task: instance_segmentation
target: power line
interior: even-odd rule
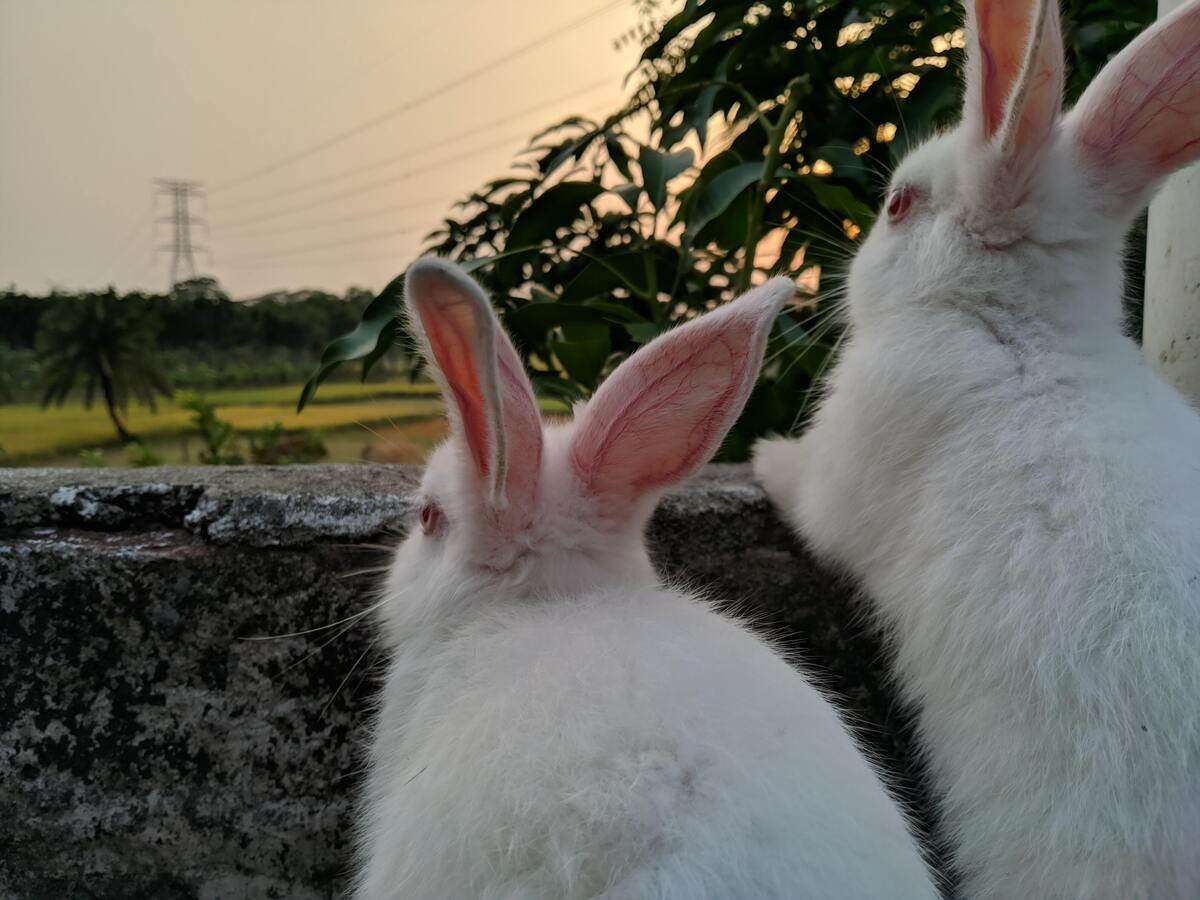
[[[239,239],[288,233],[345,224],[421,208],[452,203],[453,198],[440,198],[397,205],[337,218],[304,223],[278,228],[272,228],[246,232],[229,232],[221,230],[217,233],[220,238]]]
[[[279,190],[271,194],[232,202],[217,208],[221,210],[232,209],[276,199],[280,196],[303,191],[317,186],[406,161],[411,156],[422,154],[501,127],[513,121],[542,111],[547,107],[593,92],[612,83],[612,78],[604,78],[579,89],[545,100],[487,123],[425,145],[410,149],[397,156],[393,156]]]
[[[422,167],[407,170],[396,175],[355,186],[345,190],[315,198],[287,207],[236,220],[225,224],[215,223],[219,230],[234,229],[317,207],[356,195],[375,188],[407,180],[487,153],[521,139],[528,139],[528,130],[521,130],[487,144],[475,146],[472,150],[452,156],[446,157]]]
[[[397,255],[393,250],[385,253],[327,258],[305,258],[300,260],[288,259],[273,259],[230,261],[230,265],[248,269],[287,267],[300,268],[336,266],[396,259]]]
[[[526,132],[520,132],[455,156],[445,158],[437,162],[335,193],[326,195],[298,204],[278,210],[227,223],[219,227],[234,228],[244,225],[254,224],[320,206],[369,191],[379,187],[410,179],[418,175],[427,173],[508,145],[513,141],[528,136]]]
[[[322,93],[326,99],[326,106],[333,96],[349,85],[360,80],[366,74],[374,71],[384,63],[396,59],[400,52],[408,49],[419,41],[428,41],[431,36],[444,29],[444,23],[439,23],[421,31],[419,36],[391,47],[385,54],[376,58],[368,64],[358,67],[354,72],[332,84],[322,83]],[[310,113],[314,104],[314,98],[306,95],[297,103],[286,108],[284,113],[274,110],[273,118],[276,122],[288,119],[300,112]],[[266,125],[240,137],[240,143],[246,144],[263,135],[274,130],[276,126]]]
[[[153,211],[149,215],[138,219],[122,241],[118,249],[110,258],[98,280],[100,286],[104,286],[113,279],[138,242],[138,238],[144,236],[144,232],[152,231],[154,226],[153,219]]]
[[[265,165],[218,184],[211,190],[221,191],[263,176],[295,163],[376,127],[396,117],[476,79],[490,71],[536,49],[546,42],[563,36],[623,3],[627,0],[607,0],[599,7],[577,19],[549,31],[529,42],[427,92],[403,103],[359,124]]]
[[[226,262],[231,263],[236,263],[269,259],[347,246],[351,246],[368,241],[379,240],[410,234],[424,229],[416,226],[411,226],[403,228],[390,230],[367,235],[362,235],[335,242],[327,242],[288,248],[268,253],[229,258]]]

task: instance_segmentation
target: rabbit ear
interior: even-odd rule
[[[1155,182],[1200,156],[1200,1],[1183,6],[1142,33],[1099,73],[1065,123],[1078,161],[1094,187],[1123,206],[1139,206]]]
[[[795,285],[787,278],[776,278],[734,301],[669,332],[639,350],[608,379],[576,417],[576,425],[568,452],[571,468],[585,495],[596,500],[600,516],[624,521],[665,488],[694,472],[710,458],[741,412],[757,378],[769,332],[783,302],[795,293]]]
[[[968,47],[967,80],[964,120],[971,129],[977,143],[994,148],[1007,175],[1023,181],[1034,168],[1050,138],[1061,109],[1065,67],[1060,18],[1056,0],[972,0],[968,3],[967,26]],[[1019,201],[1020,195],[1008,183],[1002,193]]]
[[[533,392],[520,360],[480,287],[458,267],[442,259],[424,258],[409,268],[406,278],[406,301],[428,360],[448,402],[452,427],[463,439],[475,472],[483,484],[485,499],[507,531],[525,527],[532,516],[541,467],[542,427]]]

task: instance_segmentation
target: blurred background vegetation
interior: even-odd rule
[[[911,145],[957,116],[963,45],[959,5],[805,0],[687,0],[683,4],[635,0],[642,26],[614,40],[644,45],[640,63],[628,77],[628,102],[602,119],[573,116],[537,131],[510,173],[486,182],[459,202],[429,239],[428,251],[462,261],[490,292],[548,408],[587,396],[620,361],[663,330],[719,304],[769,274],[790,273],[802,290],[772,332],[765,370],[744,414],[721,451],[724,459],[743,459],[757,435],[803,428],[818,383],[842,335],[837,299],[842,269],[871,223],[890,171]],[[0,293],[0,402],[70,411],[103,402],[114,439],[191,429],[196,443],[192,461],[308,461],[327,457],[324,440],[272,422],[288,418],[287,403],[300,396],[302,428],[388,423],[416,437],[384,461],[412,461],[440,436],[436,407],[399,319],[401,277],[374,297],[355,291],[341,298],[309,290],[232,302],[210,278],[183,283],[170,296],[96,294],[37,297]],[[1154,3],[1069,0],[1064,6],[1071,101],[1108,59],[1154,18]],[[59,460],[106,441],[101,434],[32,439],[21,430],[37,424],[0,408],[0,441],[10,462]],[[1131,332],[1139,329],[1143,233],[1134,232],[1129,265]],[[152,464],[161,453],[148,444],[119,457],[92,450],[88,461]],[[157,395],[167,402],[159,417],[127,412],[131,400],[152,403]],[[271,396],[267,387],[293,385],[312,373],[304,389]]]

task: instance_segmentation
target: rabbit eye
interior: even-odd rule
[[[440,506],[432,502],[427,502],[422,506],[419,516],[420,522],[423,532],[427,535],[433,534],[440,529],[443,516]]]
[[[916,196],[914,189],[908,186],[902,186],[891,191],[887,199],[886,209],[889,221],[895,223],[904,219],[910,211]]]

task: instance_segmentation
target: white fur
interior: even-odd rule
[[[892,180],[922,192],[908,220],[892,225],[882,216],[853,264],[848,286],[852,333],[812,428],[797,441],[770,440],[756,448],[756,473],[774,500],[816,551],[858,575],[894,642],[900,685],[919,711],[920,730],[968,898],[1200,899],[1200,415],[1142,364],[1137,347],[1121,334],[1119,256],[1126,221],[1078,169],[1070,119],[1055,126],[1027,202],[1003,214],[978,208],[979,153],[965,127],[932,140],[903,163]]]
[[[692,596],[659,584],[641,538],[650,506],[644,505],[621,527],[604,526],[591,497],[581,494],[568,461],[574,425],[546,429],[536,515],[507,558],[517,561],[501,573],[475,564],[482,501],[458,436],[434,452],[421,491],[444,508],[445,532],[428,536],[415,527],[398,550],[385,590],[382,624],[391,659],[374,736],[360,837],[363,865],[354,891],[359,898],[422,900],[561,898],[814,898],[931,898],[937,896],[902,816],[828,702],[782,657],[747,629]]]

